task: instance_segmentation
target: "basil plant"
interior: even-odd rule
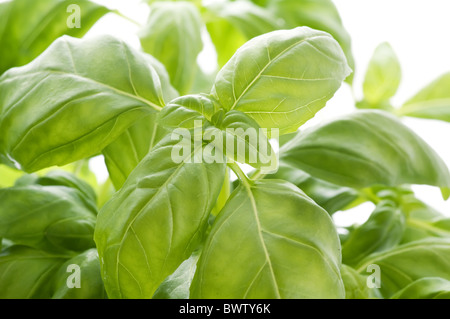
[[[124,16],[118,12],[86,0],[11,0],[0,5],[0,298],[261,299],[450,298],[450,219],[415,197],[410,185],[423,184],[438,187],[446,200],[450,195],[450,173],[445,163],[427,143],[401,121],[404,116],[450,121],[450,78],[448,73],[430,84],[399,108],[390,103],[401,81],[400,63],[390,44],[384,42],[375,51],[362,84],[364,99],[355,102],[355,112],[303,129],[303,125],[327,104],[341,86],[355,86],[353,75],[355,68],[350,38],[335,7],[330,0],[244,0],[211,2],[187,1],[148,1],[149,11],[148,21],[139,27],[140,49],[112,35],[84,35],[105,14]],[[365,223],[345,228],[336,226],[332,215],[369,201],[376,205]],[[201,67],[206,34],[217,52],[217,70],[207,73]],[[92,161],[102,158],[109,174],[106,180],[98,181]],[[78,20],[82,22],[79,27],[69,27]]]

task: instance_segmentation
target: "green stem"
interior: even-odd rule
[[[250,177],[252,181],[255,181],[263,179],[267,174],[261,172],[261,169],[256,169],[258,170],[255,170],[253,174]]]
[[[242,170],[236,162],[231,162],[231,161],[226,164],[230,167],[240,180],[246,187],[250,188],[252,182]]]

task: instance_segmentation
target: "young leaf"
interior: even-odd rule
[[[49,253],[24,246],[13,245],[0,252],[0,286],[0,298],[7,299],[51,298],[53,291],[53,275],[71,255],[58,255]]]
[[[18,187],[0,189],[0,231],[0,236],[13,240],[17,244],[22,244],[41,249],[61,251],[65,250],[82,251],[94,247],[93,237],[95,222],[95,204],[87,206],[84,197],[78,190],[62,186],[36,186]]]
[[[56,39],[64,34],[76,37],[82,37],[98,19],[108,12],[108,9],[90,1],[84,0],[56,1],[54,0],[15,0],[1,3],[0,4],[0,43],[2,43],[0,50],[0,75],[8,69],[18,66],[21,66],[31,61],[41,53]],[[80,20],[80,27],[69,28],[68,23],[71,14],[68,10],[72,4],[79,6]]]
[[[450,174],[445,164],[442,160],[430,146],[411,130],[392,116],[385,112],[374,110],[361,110],[304,131],[289,142],[280,150],[280,160],[288,162],[314,176],[336,184],[356,188],[363,188],[378,184],[389,186],[397,186],[403,184],[425,184],[437,186],[450,186]]]
[[[210,212],[221,189],[225,172],[225,164],[214,163],[209,164],[199,161],[201,146],[193,149],[191,141],[172,141],[168,135],[146,156],[131,174],[122,188],[100,211],[95,232],[95,239],[102,262],[102,272],[109,298],[151,298],[160,284],[186,260],[197,247],[205,229]],[[184,142],[189,149],[182,156],[179,164],[172,158],[173,152],[179,152],[177,147]],[[193,158],[193,162],[186,163]]]
[[[400,210],[393,202],[385,200],[380,202],[375,210],[366,222],[352,231],[342,247],[342,259],[343,263],[353,266],[367,256],[372,253],[388,250],[399,244],[402,238],[405,227],[405,218],[403,214]]]
[[[150,6],[150,15],[146,25],[140,32],[140,38],[142,46],[145,52],[149,53],[164,64],[170,76],[171,81],[175,88],[183,95],[189,93],[193,85],[197,68],[197,57],[203,48],[203,44],[201,36],[201,29],[203,25],[198,10],[195,5],[185,1],[178,1],[176,2],[156,2]]]
[[[267,138],[266,134],[260,128],[257,122],[244,113],[234,110],[224,113],[217,104],[211,97],[204,95],[191,95],[178,98],[169,103],[159,114],[159,121],[162,125],[172,128],[180,127],[195,131],[196,122],[200,124],[196,129],[202,129],[203,139],[207,142],[218,152],[238,162],[250,164],[252,166],[258,168],[271,162],[276,167],[277,158]]]
[[[52,297],[54,299],[106,299],[106,294],[101,275],[99,257],[96,249],[90,249],[70,259],[63,264],[58,271],[54,273],[54,291]],[[79,287],[69,288],[67,284],[68,278],[71,274],[68,270],[69,265],[75,265],[79,267],[80,271],[80,280]]]
[[[401,79],[401,70],[400,63],[395,53],[390,45],[386,42],[381,44],[376,48],[368,66],[363,85],[363,91],[365,100],[372,108],[383,108],[382,106],[395,94],[399,86]]]
[[[344,298],[344,289],[339,270],[340,266],[340,245],[338,236],[329,215],[295,186],[285,181],[263,180],[250,185],[241,185],[234,191],[229,200],[216,219],[202,252],[191,288],[191,298],[240,298],[258,299],[273,298]]]
[[[256,120],[262,128],[280,128],[280,134],[292,132],[315,115],[333,95],[350,72],[344,55],[339,45],[329,34],[303,27],[290,30],[284,30],[276,31],[254,38],[241,47],[232,58],[222,69],[217,76],[212,93],[226,110],[237,110],[245,113]]]
[[[446,73],[428,85],[413,97],[405,103],[399,111],[400,115],[429,119],[435,119],[450,122],[450,93],[449,89],[450,85],[450,73]]]
[[[324,31],[330,34],[338,41],[344,52],[350,68],[354,70],[354,59],[352,53],[350,36],[344,27],[338,12],[335,6],[331,0],[271,0],[268,5],[269,10],[285,21],[286,28],[293,28],[299,26],[307,26],[314,29]],[[351,84],[353,77],[353,73],[345,80]]]
[[[402,289],[416,280],[428,277],[440,277],[450,281],[450,273],[448,270],[450,266],[450,239],[430,238],[398,246],[391,250],[371,255],[361,262],[356,268],[358,272],[367,274],[367,267],[374,264],[380,266],[381,278],[381,286],[380,290],[384,297],[388,298],[401,289]]]
[[[417,280],[396,293],[390,299],[450,299],[450,281],[441,278],[435,277],[430,277]]]
[[[122,42],[109,36],[81,40],[68,37],[63,37],[54,42],[42,55],[28,65],[8,71],[0,79],[0,104],[3,108],[0,120],[0,152],[7,153],[19,163],[25,171],[31,172],[54,165],[62,165],[97,153],[114,140],[139,118],[160,109],[164,104],[160,78],[149,57],[130,48]]]

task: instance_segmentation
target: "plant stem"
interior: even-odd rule
[[[227,164],[233,171],[244,185],[249,188],[251,186],[252,182],[242,170],[236,162],[228,162],[228,164]]]

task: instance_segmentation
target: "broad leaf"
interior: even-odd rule
[[[0,152],[7,153],[19,163],[25,171],[31,172],[54,165],[63,165],[76,160],[97,154],[121,134],[138,119],[161,108],[164,104],[160,78],[152,63],[152,59],[142,53],[135,51],[122,42],[109,36],[81,40],[68,37],[59,38],[40,56],[28,65],[8,71],[0,79],[0,104],[3,108],[0,120]],[[55,95],[55,87],[58,91]]]
[[[392,48],[389,44],[385,42],[379,45],[375,50],[367,69],[363,85],[363,91],[365,100],[369,105],[369,107],[378,108],[384,108],[384,106],[397,91],[401,80],[401,69],[399,60]]]
[[[53,41],[64,34],[76,37],[82,37],[98,19],[109,11],[107,8],[86,0],[38,0],[14,0],[4,3],[0,3],[0,43],[2,44],[0,48],[0,74],[13,67],[20,66],[30,62],[46,49]],[[72,22],[70,18],[71,12],[68,11],[70,5],[77,5],[79,8],[81,27],[69,28],[68,21]]]
[[[302,132],[280,149],[280,160],[288,162],[314,176],[339,185],[357,188],[363,188],[378,184],[389,186],[397,186],[403,184],[425,184],[443,187],[450,185],[450,174],[444,162],[430,146],[411,130],[389,114],[381,111],[371,110],[362,110],[325,123]]]
[[[284,20],[286,28],[293,28],[299,26],[307,26],[311,28],[324,31],[329,33],[339,42],[345,53],[350,68],[354,69],[354,59],[352,53],[350,36],[343,26],[340,16],[335,6],[331,0],[271,0],[268,5],[268,9],[275,13],[278,17]],[[351,83],[353,78],[352,73],[345,81]]]
[[[201,147],[192,149],[191,140],[172,141],[169,135],[159,143],[141,162],[131,174],[122,188],[104,207],[99,214],[95,234],[95,239],[102,262],[102,272],[109,298],[151,298],[158,287],[197,248],[207,224],[208,217],[222,186],[225,170],[225,164],[207,164],[201,161]],[[174,152],[180,152],[179,146],[183,143],[189,147],[178,164],[172,156]]]
[[[428,85],[413,97],[406,102],[399,111],[399,114],[407,116],[429,119],[435,119],[450,122],[450,73],[446,73]]]
[[[171,81],[175,88],[183,95],[189,93],[193,85],[197,69],[197,57],[203,48],[203,44],[201,36],[201,29],[203,25],[197,7],[191,3],[184,1],[178,1],[176,2],[156,2],[150,6],[150,15],[146,25],[140,32],[140,38],[142,46],[145,52],[149,53],[164,64],[170,76]]]
[[[53,275],[71,255],[61,255],[51,254],[25,246],[13,245],[0,252],[0,288],[0,298],[7,299],[51,298],[53,293]]]
[[[95,246],[93,238],[96,217],[95,204],[86,201],[78,190],[62,186],[44,186],[37,185],[33,186],[0,189],[0,232],[0,236],[10,239],[16,243],[31,246],[36,248],[59,251],[64,250],[84,251]]]
[[[290,30],[275,31],[252,39],[239,49],[229,62],[218,73],[212,93],[226,110],[237,110],[245,113],[253,118],[264,128],[280,128],[280,134],[292,132],[315,115],[333,95],[350,72],[344,54],[338,44],[329,34],[303,27]]]
[[[389,297],[413,282],[419,279],[429,277],[442,277],[443,279],[450,280],[450,272],[447,270],[450,269],[450,239],[441,239],[433,238],[413,242],[408,244],[398,246],[394,249],[369,256],[356,267],[359,273],[365,272],[368,266],[374,264],[380,266],[381,278],[381,286],[380,290],[384,297]]]
[[[191,298],[247,298],[251,299],[280,298],[344,298],[344,289],[340,274],[340,245],[338,236],[329,215],[295,186],[285,181],[263,180],[250,185],[241,185],[234,191],[229,200],[216,219],[201,255],[191,289]]]
[[[353,266],[370,254],[387,250],[392,248],[399,244],[402,238],[405,227],[405,217],[401,211],[393,202],[384,200],[380,202],[375,210],[366,222],[352,231],[342,247],[342,257],[343,263]]]
[[[450,281],[441,278],[435,277],[430,277],[417,280],[395,294],[391,299],[450,299]]]
[[[13,186],[16,180],[23,175],[23,172],[5,165],[0,165],[0,188]]]

